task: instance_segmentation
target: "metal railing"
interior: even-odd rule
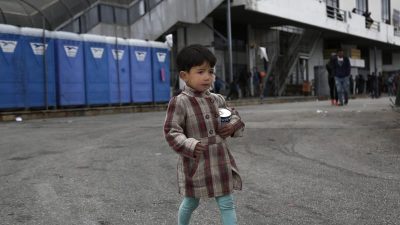
[[[94,24],[90,24],[90,26],[84,27],[79,26],[79,33],[85,33],[92,28],[103,21],[102,20],[100,12],[100,6],[109,6],[113,8],[113,17],[117,13],[115,9],[117,8],[122,10],[126,10],[128,15],[126,19],[121,25],[132,25],[145,15],[150,12],[165,0],[139,0],[127,5],[118,5],[106,3],[98,1],[78,16],[73,18],[67,23],[61,25],[54,30],[62,30],[71,26],[74,21],[76,20],[80,21],[77,23],[87,25],[85,19],[89,17],[90,10],[97,10],[97,19]],[[113,21],[113,23],[118,25],[117,21]]]
[[[301,54],[310,54],[315,47],[316,42],[320,36],[320,32],[316,32],[308,30],[308,31],[303,32],[303,34],[299,36],[300,41],[293,46],[293,51],[288,56],[283,58],[280,62],[279,68],[281,68],[279,72],[279,76],[276,82],[277,87],[276,91],[278,96],[282,95],[285,90],[288,79],[298,61]]]
[[[394,29],[394,35],[400,37],[400,27],[399,26],[395,26]]]
[[[367,20],[367,18],[365,22],[365,27],[368,29],[377,30],[375,31],[380,31],[380,22],[371,20]]]
[[[327,17],[333,19],[335,19],[342,22],[347,22],[347,15],[346,11],[341,9],[330,6],[327,5],[326,8]]]

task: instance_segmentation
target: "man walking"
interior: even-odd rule
[[[337,52],[337,57],[334,59],[333,64],[333,68],[335,79],[336,86],[338,94],[339,106],[347,105],[348,104],[349,92],[349,87],[350,83],[349,78],[351,66],[349,58],[344,56],[344,54],[343,49],[338,49]]]
[[[336,54],[334,53],[333,52],[329,61],[326,65],[326,69],[328,73],[328,81],[330,92],[331,105],[337,105],[338,103],[338,98],[337,91],[335,83],[335,78],[333,68],[333,64],[336,58]]]

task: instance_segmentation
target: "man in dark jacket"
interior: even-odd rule
[[[328,73],[328,81],[330,92],[331,105],[337,105],[338,103],[338,99],[337,90],[335,84],[335,78],[333,69],[333,65],[335,58],[336,60],[336,55],[337,54],[333,53],[329,61],[326,65],[326,69]]]
[[[348,103],[349,93],[349,78],[351,66],[349,58],[344,56],[344,53],[342,49],[338,49],[337,52],[337,57],[334,59],[333,64],[333,68],[335,79],[336,86],[338,94],[339,103],[339,107],[347,104]]]

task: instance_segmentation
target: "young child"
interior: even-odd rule
[[[193,211],[197,208],[200,198],[215,198],[221,213],[221,218],[223,225],[236,225],[236,214],[232,194],[233,190],[241,190],[242,182],[234,160],[227,146],[225,139],[229,137],[241,136],[244,125],[235,109],[229,109],[232,113],[230,122],[222,124],[220,120],[219,108],[227,108],[224,98],[218,94],[211,93],[209,89],[214,79],[214,67],[216,63],[216,59],[212,52],[200,45],[191,45],[181,50],[177,56],[177,65],[180,77],[187,84],[181,93],[170,100],[164,125],[164,135],[169,145],[179,156],[177,168],[177,174],[179,191],[184,197],[178,212],[178,225],[188,225]]]

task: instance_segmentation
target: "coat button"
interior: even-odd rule
[[[209,130],[209,134],[213,134],[215,132],[212,130],[213,129]]]
[[[208,114],[204,117],[207,119],[211,118],[210,117]]]
[[[215,118],[218,118],[219,116],[219,114],[215,114]]]

